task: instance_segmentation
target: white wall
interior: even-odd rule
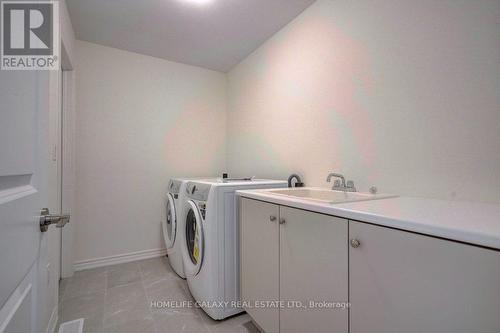
[[[67,59],[62,59],[63,63],[63,68],[66,70],[70,69],[67,67],[73,68],[74,64],[75,54],[75,44],[76,40],[71,20],[69,14],[66,2],[65,0],[59,1],[60,5],[59,12],[60,10],[60,29],[62,44],[62,48],[64,48],[64,52],[66,53]]]
[[[360,190],[366,190],[372,185],[378,186],[381,191],[416,196],[500,202],[500,43],[498,25],[500,18],[500,2],[496,0],[395,0],[373,1],[321,0],[313,5],[241,63],[228,74],[228,170],[233,173],[283,178],[292,172],[304,174],[307,185],[326,186],[325,178],[329,171],[338,171],[353,179]]]
[[[223,170],[225,163],[225,76],[221,73],[167,61],[160,59],[78,41],[76,50],[78,71],[77,82],[77,171],[75,261],[80,261],[164,247],[160,223],[163,196],[170,177],[177,176],[211,175]]]
[[[500,18],[500,2],[493,0],[424,0],[420,1],[400,0],[369,1],[319,0],[226,75],[224,74],[83,42],[77,42],[75,52],[77,56],[77,168],[75,229],[75,262],[163,247],[160,218],[165,187],[170,177],[212,175],[227,169],[233,175],[254,175],[273,178],[285,178],[292,172],[301,172],[307,185],[326,186],[325,178],[329,171],[343,172],[364,192],[373,184],[383,192],[450,199],[500,202],[500,93],[500,43],[497,23]]]

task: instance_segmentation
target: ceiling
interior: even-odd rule
[[[242,60],[260,45],[314,2],[314,0],[67,0],[72,23],[78,39],[112,47],[224,72],[228,71]]]

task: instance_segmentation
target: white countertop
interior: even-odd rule
[[[430,235],[492,248],[500,249],[500,204],[492,204],[471,202],[451,201],[410,197],[401,197],[337,204],[333,204],[272,194],[267,190],[244,190],[235,192],[240,196],[312,211],[354,220]]]

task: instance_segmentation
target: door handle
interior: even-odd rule
[[[51,224],[56,224],[56,228],[61,228],[65,226],[70,220],[70,215],[68,214],[54,215],[50,214],[50,212],[48,208],[43,208],[40,213],[40,221],[39,219],[41,233],[42,232],[46,232]]]
[[[350,241],[351,247],[356,248],[358,248],[361,244],[359,240],[357,239],[351,239]]]

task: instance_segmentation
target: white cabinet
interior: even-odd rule
[[[249,199],[242,198],[240,203],[241,241],[241,295],[242,301],[252,304],[265,301],[281,301],[280,309],[274,306],[262,308],[244,307],[255,322],[267,333],[303,333],[312,329],[316,333],[328,332],[348,333],[348,309],[335,307],[339,303],[348,302],[348,227],[347,220]],[[314,308],[310,307],[310,301],[314,301]]]
[[[346,333],[376,333],[500,333],[500,251],[360,222],[352,221],[312,212],[249,199],[241,198],[241,292],[243,301],[282,301],[283,308],[245,308],[256,323],[267,333],[323,332]],[[350,302],[349,310],[336,309],[320,310],[310,308],[309,300],[327,304]],[[309,308],[295,308],[289,301],[301,302]]]
[[[351,333],[425,333],[429,332],[450,333],[500,333],[500,253],[496,251],[417,234],[353,221],[349,221],[349,238],[358,240],[361,244],[356,248],[350,247],[349,254],[350,284],[350,323]]]
[[[343,303],[348,303],[348,224],[347,220],[330,216],[287,207],[280,206],[280,213],[280,299],[285,302],[285,307],[280,310],[280,332],[293,333],[313,332],[318,333],[327,332],[348,333],[348,308],[337,307]],[[307,309],[299,308],[288,301],[300,301]]]
[[[241,238],[240,242],[241,260],[241,300],[253,305],[256,301],[261,302],[269,301],[277,302],[279,298],[279,207],[276,205],[248,199],[240,199],[240,226]],[[279,333],[279,309],[275,307],[257,307],[252,306],[244,308],[259,326],[267,333]]]

